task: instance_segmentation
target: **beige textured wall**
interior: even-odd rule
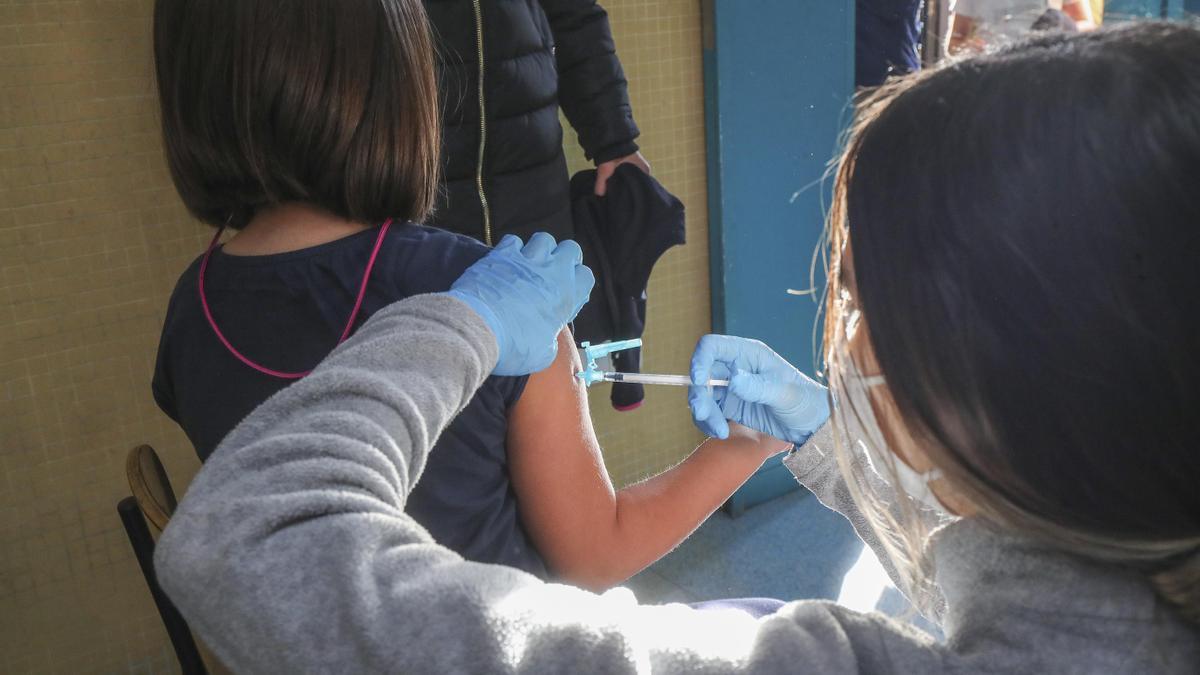
[[[706,172],[700,23],[700,3],[693,0],[603,0],[609,13],[618,50],[627,76],[635,118],[642,133],[639,143],[657,178],[686,205],[688,245],[670,250],[656,267],[648,290],[647,331],[644,336],[643,369],[647,372],[686,374],[695,341],[710,329]],[[618,485],[638,480],[684,458],[701,439],[688,414],[685,389],[672,387],[648,387],[645,406],[622,414],[611,409],[608,384],[595,385],[590,393],[592,413],[610,472]],[[572,171],[588,167],[573,137],[565,143]]]
[[[156,122],[149,34],[151,0],[0,0],[0,673],[169,672],[178,669],[115,514],[115,503],[126,494],[122,459],[130,446],[147,441],[159,449],[180,492],[199,466],[183,435],[153,406],[148,387],[165,302],[177,276],[206,243],[207,231],[190,220],[177,200],[164,167]],[[692,0],[608,0],[617,40],[629,77],[644,150],[659,177],[689,207],[689,245],[668,254],[652,278],[646,368],[664,372],[685,372],[692,344],[709,323],[703,127],[698,4]],[[699,438],[689,424],[682,390],[651,390],[645,407],[633,413],[612,413],[605,388],[598,386],[593,400],[598,425],[614,478],[623,484],[679,459]],[[575,145],[569,143],[573,167],[583,164]]]
[[[193,455],[150,400],[148,385],[165,300],[178,273],[202,245],[203,231],[185,217],[166,175],[158,139],[149,45],[150,1],[37,2],[12,0],[0,5],[0,425],[0,671],[72,673],[170,669],[173,658],[115,513],[115,503],[126,494],[122,458],[131,445],[146,441],[161,449],[177,485],[182,486],[197,466]]]

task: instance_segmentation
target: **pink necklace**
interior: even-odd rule
[[[284,372],[271,369],[254,362],[238,351],[222,333],[212,315],[205,292],[205,276],[211,256],[225,228],[221,227],[211,241],[201,263],[199,274],[199,295],[203,311],[208,323],[219,340],[227,350],[241,362],[259,372],[282,379],[299,379],[309,374],[311,370],[300,372]],[[370,275],[387,232],[393,220],[389,219],[381,225],[370,257],[364,272],[355,304],[337,344],[338,346],[349,337],[362,305]]]

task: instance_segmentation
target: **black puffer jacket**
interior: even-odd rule
[[[508,232],[527,238],[533,231],[546,230],[561,238],[571,236],[569,184],[557,111],[561,104],[589,159],[603,162],[636,152],[638,131],[632,116],[623,72],[616,54],[606,12],[593,0],[425,0],[439,54],[439,82],[443,98],[444,138],[443,187],[431,224],[492,243]],[[482,56],[482,124],[480,94],[480,52]]]

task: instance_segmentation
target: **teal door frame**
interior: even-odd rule
[[[1200,11],[1200,3],[1196,0],[1106,0],[1104,13],[1106,22],[1137,18],[1153,18],[1178,19],[1183,17],[1186,5],[1187,11],[1194,13]]]
[[[704,56],[713,331],[761,339],[810,375],[817,361],[816,323],[823,276],[810,277],[811,262],[822,235],[829,186],[823,178],[841,132],[850,118],[854,70],[854,2],[798,2],[794,0],[703,0]],[[777,458],[763,467],[728,503],[732,513],[798,487]],[[808,295],[791,295],[787,291],[810,291]]]

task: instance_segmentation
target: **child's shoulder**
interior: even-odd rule
[[[469,237],[432,227],[413,223],[406,223],[401,226],[391,228],[387,236],[388,266],[403,278],[403,285],[415,293],[445,291],[468,268],[489,252],[490,248],[478,241]]]
[[[166,312],[165,320],[168,324],[176,312],[176,307],[182,297],[193,297],[197,294],[198,272],[204,255],[200,255],[195,258],[179,276],[169,297]]]
[[[491,248],[476,239],[435,227],[407,221],[398,227],[391,228],[388,235],[389,240],[401,245],[420,246],[428,250],[443,250],[456,255],[472,258],[472,262],[486,254]]]

